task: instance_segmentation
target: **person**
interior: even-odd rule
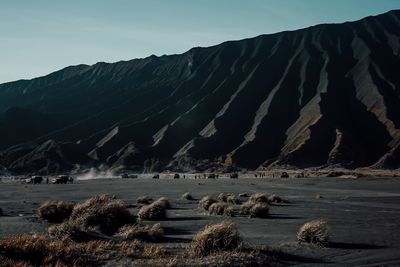
[[[47,176],[46,180],[46,184],[49,184],[49,178]]]

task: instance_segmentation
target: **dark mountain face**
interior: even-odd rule
[[[37,79],[0,84],[0,122],[2,130],[0,134],[0,165],[12,171],[62,172],[81,166],[103,165],[113,168],[143,169],[148,168],[165,168],[185,170],[236,167],[253,169],[281,165],[306,167],[338,164],[349,167],[377,167],[400,168],[400,11],[392,11],[385,14],[355,22],[333,25],[320,25],[301,30],[261,36],[255,38],[230,42],[207,48],[195,48],[181,55],[152,57],[110,64],[100,63],[90,66],[82,65],[70,67]]]

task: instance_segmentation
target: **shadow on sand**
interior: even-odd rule
[[[304,217],[295,216],[291,216],[284,214],[272,214],[266,219],[304,219]]]
[[[199,217],[192,216],[188,217],[169,217],[163,220],[166,221],[189,221],[204,220],[204,218],[203,217]]]
[[[192,239],[186,238],[173,237],[169,236],[165,236],[158,240],[157,239],[157,243],[191,243],[192,241]]]
[[[386,246],[382,246],[370,244],[357,243],[353,243],[335,242],[328,242],[330,243],[326,246],[330,248],[345,249],[380,249],[387,248]]]
[[[178,229],[171,227],[164,227],[164,234],[167,235],[188,235],[193,234],[193,232],[188,230]]]
[[[322,259],[309,257],[297,255],[292,254],[281,251],[274,251],[273,253],[269,252],[269,256],[271,253],[273,257],[277,259],[286,266],[287,265],[293,265],[294,263],[298,264],[299,263],[310,263],[323,264],[327,264],[331,262],[327,261],[326,261]]]

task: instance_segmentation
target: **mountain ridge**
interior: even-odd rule
[[[193,48],[180,55],[156,56],[119,62],[72,66],[37,79],[0,84],[0,115],[12,108],[31,110],[37,113],[37,118],[59,116],[61,125],[49,125],[37,133],[21,135],[17,131],[0,133],[0,164],[12,171],[17,165],[20,172],[34,164],[25,157],[22,161],[15,153],[34,148],[51,140],[61,144],[73,144],[79,161],[60,164],[58,159],[44,160],[47,155],[40,150],[39,156],[48,165],[54,164],[58,167],[51,170],[65,171],[78,166],[105,165],[115,169],[124,168],[140,170],[148,163],[176,170],[248,168],[252,169],[285,165],[300,167],[322,166],[338,164],[349,167],[374,167],[399,168],[400,121],[399,94],[400,80],[395,70],[400,66],[400,10],[395,10],[378,16],[365,18],[355,22],[316,25],[303,29],[259,36],[236,41],[229,41],[207,48]],[[11,123],[3,122],[0,116],[0,124],[12,130]],[[62,145],[52,147],[62,151]],[[9,158],[18,158],[11,164]],[[11,141],[9,136],[17,136]]]

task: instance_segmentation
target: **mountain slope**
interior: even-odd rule
[[[304,167],[338,164],[349,167],[365,166],[395,168],[400,167],[400,78],[398,74],[400,67],[400,11],[392,11],[382,15],[344,24],[320,25],[301,30],[260,36],[255,38],[228,42],[208,48],[194,48],[183,54],[132,60],[109,64],[100,62],[92,66],[82,65],[70,67],[46,76],[28,81],[19,81],[0,85],[0,123],[8,128],[13,127],[5,118],[11,109],[30,110],[35,118],[26,115],[12,121],[25,133],[0,136],[0,165],[22,172],[26,170],[58,171],[82,165],[105,165],[115,168],[143,169],[145,162],[154,162],[168,168],[185,170],[229,167],[234,166],[251,169],[281,165]],[[25,134],[36,118],[46,118],[49,122],[29,134]],[[52,168],[47,168],[46,153],[49,143],[59,156],[51,158]],[[74,146],[67,159],[61,151],[64,146]],[[33,163],[29,158],[43,158],[42,164]],[[55,115],[59,120],[53,121]]]

